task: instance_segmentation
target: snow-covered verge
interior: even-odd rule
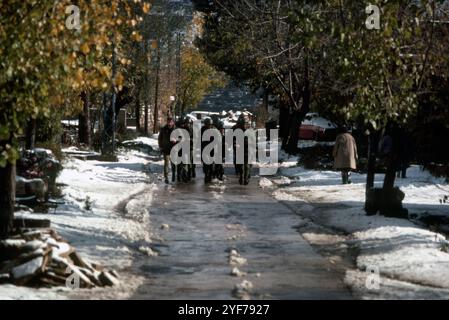
[[[16,216],[50,219],[53,228],[71,244],[83,257],[118,271],[122,283],[112,289],[95,289],[89,290],[64,288],[44,289],[33,289],[8,285],[0,285],[0,299],[62,299],[74,297],[111,298],[127,298],[139,286],[143,279],[135,276],[128,272],[135,258],[141,254],[144,249],[150,247],[151,241],[149,214],[148,209],[151,205],[153,189],[157,186],[152,183],[148,174],[150,159],[146,154],[136,151],[121,151],[116,162],[83,161],[68,157],[63,164],[64,168],[57,180],[57,184],[62,184],[63,199],[64,203],[44,214],[21,211],[16,213]],[[154,145],[154,139],[149,139],[150,144]]]
[[[326,251],[331,261],[337,260],[342,248],[355,259],[345,271],[345,282],[350,286],[357,297],[373,299],[398,299],[422,298],[449,299],[449,265],[448,242],[445,235],[425,226],[416,219],[406,220],[377,216],[367,216],[364,211],[365,186],[366,176],[361,174],[353,174],[353,185],[342,185],[340,173],[329,171],[317,171],[307,170],[297,165],[297,158],[289,158],[281,153],[280,158],[282,162],[277,176],[269,179],[261,178],[260,187],[272,192],[275,198],[283,202],[309,221],[308,225],[302,226],[298,228],[306,239],[319,250]],[[435,178],[416,165],[409,169],[407,179],[398,179],[397,184],[407,194],[403,205],[409,209],[409,217],[416,217],[429,215],[449,217],[449,205],[441,203],[441,199],[449,194],[449,185],[442,179]],[[384,175],[376,175],[376,185],[381,186]],[[378,271],[381,278],[375,277]],[[376,285],[378,279],[381,285]]]

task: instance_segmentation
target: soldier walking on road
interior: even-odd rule
[[[248,137],[244,136],[244,146],[237,145],[234,141],[234,161],[237,175],[239,176],[239,185],[248,185],[251,173],[252,166],[249,162],[249,148]],[[237,125],[232,129],[240,129],[244,132],[251,128],[251,121],[247,115],[242,115],[239,119]],[[244,153],[244,164],[237,164],[237,153],[242,152]]]
[[[206,164],[203,158],[203,170],[205,177],[205,183],[207,184],[212,182],[213,175],[214,169],[214,165],[212,164]],[[204,122],[204,125],[201,130],[201,136],[202,138],[204,134],[207,130],[215,128],[213,126],[212,120],[210,118],[206,118]],[[203,141],[202,140],[201,147],[201,152],[203,152],[204,148],[211,142]],[[210,155],[213,156],[213,154]]]
[[[158,141],[160,151],[163,156],[164,160],[164,173],[165,183],[168,185],[169,181],[168,177],[169,171],[170,164],[171,165],[172,177],[172,182],[175,182],[176,178],[176,166],[171,162],[170,157],[171,150],[175,144],[176,145],[177,141],[171,139],[171,134],[175,129],[175,123],[173,117],[167,117],[167,123],[161,130],[159,134]]]
[[[191,181],[192,177],[195,177],[194,173],[195,167],[193,167],[193,132],[191,127],[189,117],[185,117],[179,120],[179,125],[176,127],[184,130],[188,132],[189,136],[189,140],[190,156],[187,163],[183,162],[177,165],[177,176],[178,182],[182,182],[186,183]],[[180,150],[178,154],[181,158],[183,152]]]
[[[222,155],[221,164],[215,164],[214,177],[221,181],[225,180],[224,179],[224,167],[226,151],[225,131],[224,124],[222,121],[218,121],[216,126],[218,130],[219,130],[222,137]]]

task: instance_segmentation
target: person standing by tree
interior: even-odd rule
[[[167,123],[161,130],[159,134],[158,140],[158,144],[160,149],[160,151],[164,158],[164,173],[165,183],[168,184],[169,182],[168,176],[169,172],[169,167],[171,163],[172,174],[172,182],[175,182],[176,178],[176,165],[172,164],[170,158],[171,149],[175,145],[177,141],[171,139],[171,134],[175,128],[175,123],[173,117],[167,117]]]
[[[333,151],[334,160],[335,158],[334,165],[335,169],[342,171],[342,180],[343,184],[348,184],[352,183],[350,177],[351,171],[356,169],[357,165],[358,155],[357,150],[357,146],[354,138],[348,131],[346,127],[341,127],[338,134]]]

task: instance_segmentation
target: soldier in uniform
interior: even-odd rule
[[[240,175],[241,166],[237,165],[237,159],[236,154],[237,148],[236,141],[234,138],[233,145],[233,150],[234,150],[233,154],[234,166],[236,175]],[[238,119],[236,124],[232,127],[233,132],[234,131],[238,129],[244,130],[244,116],[245,115],[241,114]]]
[[[250,175],[252,166],[249,162],[249,150],[248,137],[244,137],[244,146],[239,146],[234,143],[234,157],[236,172],[239,177],[239,181],[240,185],[248,185],[249,183]],[[246,115],[242,115],[239,120],[236,126],[235,125],[236,129],[242,129],[243,132],[251,128],[251,123],[249,117]],[[244,152],[244,164],[237,164],[236,162],[237,156],[236,156],[238,152]]]
[[[190,156],[189,175],[190,179],[192,179],[196,178],[196,164],[194,164],[194,156],[193,131],[193,122],[190,118],[186,117],[185,118],[185,124],[186,128],[189,132],[190,138]]]
[[[220,164],[215,164],[214,176],[218,179],[218,180],[223,181],[224,177],[224,165],[226,152],[225,133],[224,124],[222,121],[218,121],[216,126],[218,130],[219,130],[222,137],[222,163]]]
[[[176,166],[171,162],[170,157],[171,150],[174,145],[176,145],[177,141],[170,138],[171,134],[175,129],[175,123],[173,117],[167,117],[167,123],[161,130],[159,134],[158,141],[160,151],[163,156],[164,160],[164,173],[165,183],[168,185],[169,181],[168,177],[169,171],[170,164],[171,165],[172,175],[172,182],[175,182],[176,178]]]
[[[211,182],[212,182],[213,175],[214,171],[214,165],[212,164],[208,164],[204,163],[204,159],[202,159],[203,161],[203,171],[205,175],[205,183],[207,184]],[[213,129],[214,127],[211,119],[207,117],[204,121],[204,125],[201,130],[201,136],[202,138],[206,130]],[[201,152],[203,152],[204,148],[211,142],[203,141],[201,143]],[[213,154],[210,155],[213,156]]]
[[[187,117],[183,117],[185,118],[180,119],[178,128],[186,130],[188,133],[189,131],[190,143],[190,153],[189,163],[182,163],[178,164],[177,169],[177,176],[178,182],[186,182],[184,183],[190,182],[190,181],[192,177],[192,169],[191,169],[193,161],[192,148],[193,150],[193,141],[192,139],[193,133],[192,129],[190,125],[190,119]],[[179,154],[181,156],[182,149],[181,151],[180,149]]]

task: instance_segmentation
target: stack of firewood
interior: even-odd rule
[[[107,270],[101,266],[83,259],[68,242],[50,228],[43,229],[28,229],[22,230],[20,234],[12,236],[8,239],[0,241],[0,278],[3,283],[10,283],[21,286],[40,287],[66,286],[72,288],[88,288],[108,286],[112,286],[118,284],[118,276],[116,272],[111,270]]]

